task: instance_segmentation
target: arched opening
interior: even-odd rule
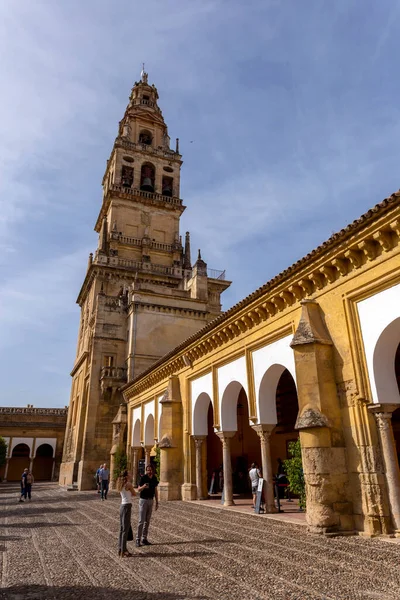
[[[35,480],[40,481],[47,481],[51,480],[53,465],[53,448],[50,444],[44,443],[37,447],[35,458],[33,462],[33,473]]]
[[[396,449],[399,466],[400,466],[400,405],[392,414],[392,423],[394,436],[396,444]],[[397,383],[399,393],[400,395],[400,342],[395,355],[394,368],[395,372],[395,376]]]
[[[232,438],[231,444],[233,490],[234,494],[239,494],[250,495],[251,491],[248,473],[252,462],[256,462],[261,468],[261,454],[259,437],[249,423],[249,414],[248,399],[245,391],[242,386],[238,395],[236,407],[236,418],[237,426],[236,435]]]
[[[400,402],[400,394],[396,372],[396,359],[398,362],[398,349],[400,338],[400,316],[389,324],[380,335],[375,347],[373,355],[373,373],[375,382],[377,401],[381,403],[395,404]]]
[[[7,481],[20,481],[23,472],[25,468],[29,468],[30,464],[30,450],[29,445],[22,443],[16,445],[13,449],[11,457],[9,461],[7,476]]]
[[[207,441],[206,446],[207,458],[206,463],[207,467],[207,490],[212,494],[220,494],[222,490],[222,446],[221,442],[214,430],[214,414],[212,402],[209,400],[205,413],[207,432]]]
[[[236,381],[232,381],[227,387],[222,397],[221,406],[221,430],[228,432],[236,432],[230,441],[232,472],[233,493],[236,494],[250,496],[251,492],[248,471],[252,462],[255,462],[261,465],[261,453],[258,435],[250,425],[249,420],[249,408],[247,395],[241,384]]]
[[[289,442],[298,440],[299,434],[295,429],[295,425],[299,409],[296,385],[292,376],[288,370],[284,369],[279,379],[276,389],[276,404],[277,422],[276,427],[271,436],[271,453],[273,472],[276,473],[278,466],[278,458],[283,460],[290,458],[288,450]]]
[[[144,439],[144,443],[145,447],[153,447],[155,441],[154,434],[154,418],[152,414],[149,414],[147,418],[145,426]]]
[[[139,135],[139,143],[147,145],[152,145],[152,142],[153,140],[151,132],[147,130],[142,130]]]
[[[299,434],[295,429],[295,425],[299,411],[296,384],[289,370],[280,364],[273,364],[265,373],[260,383],[258,403],[258,411],[260,423],[274,427],[270,438],[271,465],[273,474],[277,479],[279,496],[282,500],[287,494],[287,479],[283,477],[283,461],[290,458],[289,447],[290,442],[298,440]],[[297,503],[283,506],[285,511],[292,507],[298,508]]]
[[[173,193],[173,178],[168,176],[163,176],[162,181],[162,195],[169,197],[172,197]]]
[[[141,174],[140,189],[143,191],[154,192],[155,186],[155,170],[154,166],[150,163],[144,163],[141,168]]]
[[[140,447],[140,441],[141,443],[140,436],[140,428],[141,424],[140,419],[136,419],[136,421],[133,428],[132,442],[132,446],[135,447]]]
[[[134,171],[133,167],[125,165],[122,165],[121,174],[121,184],[122,186],[127,188],[131,188],[132,185],[134,180]]]

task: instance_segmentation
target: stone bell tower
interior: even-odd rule
[[[60,479],[60,485],[76,485],[81,489],[90,489],[93,485],[95,471],[101,463],[108,462],[112,443],[112,423],[123,400],[120,387],[137,376],[165,354],[221,313],[220,295],[230,284],[225,278],[225,271],[210,271],[200,255],[195,264],[191,265],[190,236],[187,232],[183,248],[179,229],[180,217],[185,209],[180,194],[180,173],[182,161],[177,138],[175,150],[171,150],[168,129],[158,104],[158,93],[155,86],[148,83],[148,76],[143,69],[140,81],[134,84],[103,178],[103,198],[95,229],[98,234],[98,246],[94,254],[90,254],[86,275],[77,300],[81,310],[76,359],[71,373],[72,385]]]

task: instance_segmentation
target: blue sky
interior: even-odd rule
[[[399,188],[400,90],[398,36],[400,21],[400,4],[393,0],[303,0],[202,0],[198,2],[187,0],[84,0],[4,0],[0,5],[0,381],[0,405],[63,406],[69,404],[70,372],[75,356],[79,311],[75,302],[86,268],[88,253],[94,249],[98,240],[93,228],[101,202],[101,179],[133,82],[139,78],[142,60],[159,92],[161,106],[172,140],[179,136],[183,162],[181,194],[187,207],[180,232],[191,231],[193,250],[200,248],[210,268],[225,269],[233,284],[224,296],[224,308],[228,308],[387,196]]]

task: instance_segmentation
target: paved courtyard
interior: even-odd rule
[[[328,539],[307,534],[303,526],[249,514],[218,509],[196,503],[162,503],[152,522],[149,539],[153,542],[153,546],[134,549],[131,542],[132,558],[119,559],[117,553],[119,497],[114,493],[103,503],[94,492],[67,492],[52,484],[38,484],[34,486],[32,503],[17,503],[17,487],[10,484],[0,484],[0,565],[1,579],[0,598],[10,600],[63,599],[108,600],[231,600],[244,599],[303,600],[400,599],[400,544],[354,537]],[[138,503],[134,501],[132,524],[136,524]]]

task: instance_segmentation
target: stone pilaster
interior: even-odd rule
[[[272,468],[270,444],[270,437],[275,425],[258,424],[260,425],[253,425],[252,427],[257,433],[260,439],[262,466],[262,471],[264,482],[264,488],[266,504],[266,513],[273,513],[277,511],[274,500],[273,472]]]
[[[138,453],[140,449],[139,447],[131,447],[131,468],[133,485],[136,486],[137,482],[138,474]]]
[[[184,461],[183,452],[183,413],[179,381],[178,376],[172,376],[169,381],[168,387],[163,397],[160,401],[162,413],[163,435],[159,443],[160,453],[160,482],[159,486],[160,500],[177,500],[181,499],[181,488],[183,481],[183,465]]]
[[[202,449],[203,443],[207,436],[193,436],[195,444],[196,452],[196,482],[197,500],[205,499],[203,491],[203,472]]]
[[[400,405],[386,404],[379,404],[374,406],[369,407],[369,410],[374,413],[377,425],[382,453],[391,515],[394,529],[396,536],[400,536],[400,474],[392,425],[392,413]]]
[[[151,459],[150,454],[153,447],[154,446],[146,446],[144,447],[145,455],[145,469],[151,463]]]
[[[230,439],[234,436],[236,432],[217,432],[217,435],[221,441],[223,449],[223,466],[224,488],[224,506],[229,506],[234,505],[233,497],[233,493],[232,470],[231,460]]]
[[[306,488],[306,518],[310,532],[327,533],[354,530],[353,506],[349,500],[349,481],[344,438],[334,370],[333,344],[321,314],[318,303],[312,300],[302,301],[302,315],[291,345],[294,351],[299,407],[296,429],[300,432],[303,465]]]

